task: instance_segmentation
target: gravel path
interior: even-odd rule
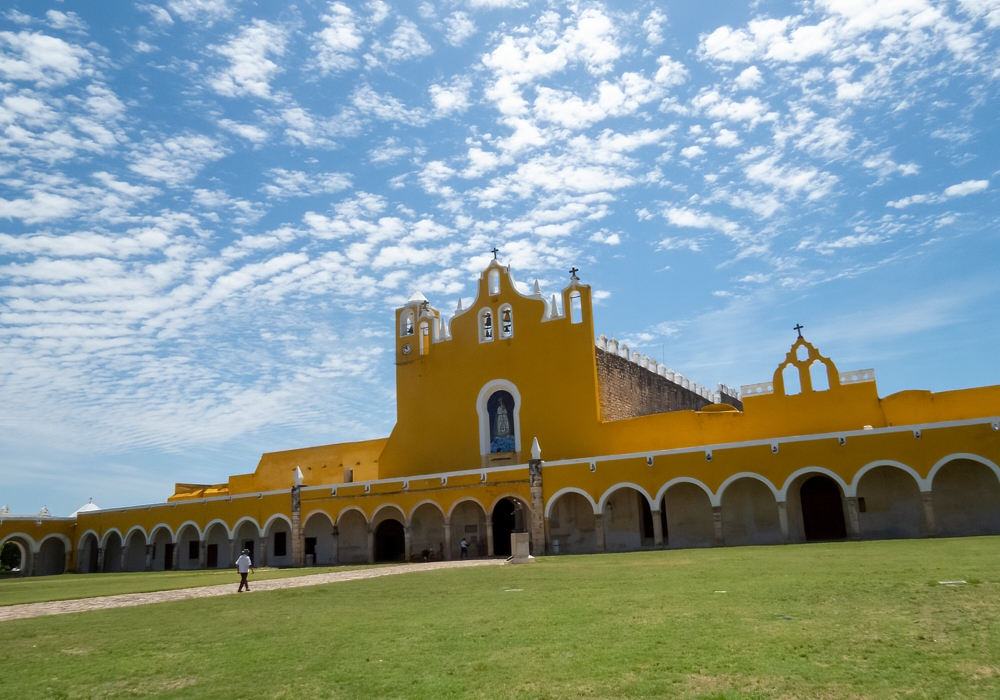
[[[239,581],[234,573],[234,582],[230,584],[153,592],[128,594],[60,601],[14,605],[0,608],[0,621],[12,620],[106,609],[236,594]],[[258,581],[251,580],[252,592],[267,591],[373,578],[392,575],[452,568],[497,565],[504,564],[504,559],[488,559],[410,564],[346,571]]]

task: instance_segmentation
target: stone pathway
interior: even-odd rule
[[[126,594],[71,600],[24,604],[0,607],[0,622],[11,620],[106,609],[237,594],[238,578],[234,571],[234,582],[230,584],[142,593]],[[504,564],[504,559],[487,559],[411,564],[354,570],[259,581],[250,580],[253,592],[267,591],[373,578],[392,575],[452,568],[497,565]]]

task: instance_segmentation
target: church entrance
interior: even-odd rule
[[[513,500],[505,497],[495,505],[492,516],[493,552],[495,556],[511,557],[511,534],[526,526],[524,522],[518,522],[518,516],[517,509]],[[521,506],[522,520],[526,515]]]
[[[405,537],[403,525],[395,519],[387,519],[378,525],[375,532],[375,558],[376,562],[404,560],[405,555]]]
[[[846,527],[839,488],[835,481],[826,476],[818,475],[805,480],[800,489],[800,496],[805,537],[807,541],[837,540],[846,538]]]

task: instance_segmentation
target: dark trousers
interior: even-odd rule
[[[241,580],[240,585],[238,591],[239,592],[243,591],[245,586],[245,590],[249,591],[249,587],[247,579],[248,573],[246,572],[240,572]]]
[[[466,547],[461,547],[460,558],[468,558],[468,548]]]

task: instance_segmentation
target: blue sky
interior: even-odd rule
[[[507,0],[257,3],[228,0],[169,0],[158,4],[13,2],[0,19],[0,501],[18,512],[69,513],[92,496],[102,507],[163,500],[175,481],[209,483],[253,469],[261,452],[387,435],[394,421],[391,310],[418,289],[442,310],[473,296],[473,282],[495,244],[519,280],[557,291],[574,264],[595,290],[597,331],[616,337],[702,384],[747,384],[768,379],[802,323],[807,336],[844,369],[876,367],[881,395],[912,388],[942,390],[999,383],[998,107],[1000,0],[818,0],[811,2],[530,3]]]

